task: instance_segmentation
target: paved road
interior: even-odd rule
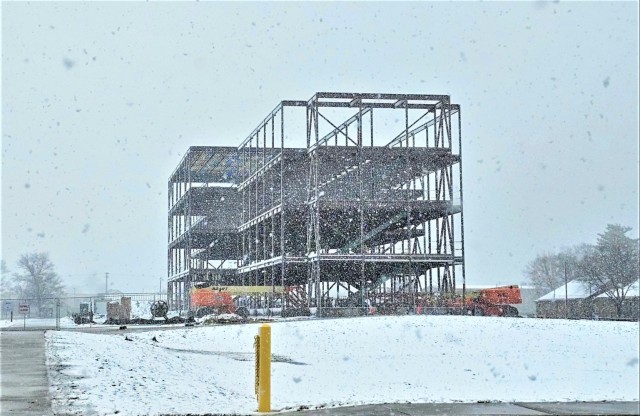
[[[1,331],[0,336],[0,385],[1,389],[0,400],[0,414],[5,415],[52,415],[45,358],[44,331],[15,331],[9,332]]]
[[[0,401],[0,415],[52,415],[45,356],[44,331],[11,331],[0,331],[1,388]],[[608,415],[627,415],[640,414],[639,402],[575,402],[573,403],[463,403],[421,404],[392,404],[372,405],[276,413],[280,415],[329,416],[356,416],[473,415],[591,415],[595,414]],[[109,333],[119,331],[115,328],[110,330],[102,328],[100,332]]]
[[[450,415],[638,415],[640,411],[639,402],[571,402],[567,403],[441,403],[419,404],[393,404],[371,405],[325,409],[278,413],[278,415],[325,416],[421,416]]]

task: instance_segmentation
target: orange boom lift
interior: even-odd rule
[[[522,303],[521,292],[519,286],[514,285],[500,287],[484,289],[477,292],[470,292],[465,300],[465,308],[474,315],[501,316],[518,316],[518,310],[510,305]]]
[[[263,296],[266,294],[282,294],[284,289],[280,286],[215,286],[209,282],[197,282],[191,289],[190,299],[192,308],[195,312],[196,317],[200,317],[210,314],[231,314],[235,313],[242,316],[247,316],[248,312],[247,308],[243,306],[239,306],[234,301],[243,296]]]

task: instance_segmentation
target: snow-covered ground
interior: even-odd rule
[[[638,323],[446,316],[389,316],[278,322],[272,324],[272,408],[276,410],[294,409],[300,406],[318,407],[393,402],[555,401],[594,400],[638,400]],[[46,337],[49,372],[54,410],[61,413],[92,414],[227,413],[250,413],[255,411],[253,341],[260,325],[246,324],[142,332],[112,335],[48,331]]]
[[[24,326],[27,328],[41,328],[45,327],[54,328],[56,327],[56,318],[28,318],[24,321],[22,315],[19,315],[18,319],[14,317],[13,321],[4,319],[0,321],[0,328],[5,327],[18,327],[22,328]],[[74,328],[79,327],[73,321],[73,319],[69,317],[60,317],[60,328]]]
[[[150,319],[152,318],[151,309],[151,305],[155,302],[151,301],[147,301],[133,300],[131,306],[132,306],[131,315],[131,319],[137,318]]]
[[[0,328],[10,327],[16,325],[18,325],[17,324],[16,320],[11,321],[10,319],[4,319],[0,320]],[[22,319],[21,320],[22,322]]]

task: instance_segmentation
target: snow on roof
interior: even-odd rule
[[[639,297],[640,295],[640,279],[632,284],[631,285],[626,293],[626,297]],[[596,297],[602,298],[600,297],[608,297],[607,292],[603,293]]]
[[[586,298],[594,294],[595,290],[590,287],[590,285],[581,281],[576,279],[571,281],[564,285],[554,290],[539,298],[538,301],[547,300],[565,299],[565,286],[567,287],[566,292],[566,297],[569,299],[579,299]]]

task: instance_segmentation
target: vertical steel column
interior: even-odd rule
[[[458,106],[458,132],[459,150],[458,148],[459,156],[459,185],[460,201],[461,241],[462,272],[463,286],[463,290],[462,299],[464,304],[466,293],[466,286],[465,263],[464,240],[464,221],[463,212],[464,208],[463,201],[463,191],[462,168],[462,143],[461,124],[461,110]]]
[[[248,255],[246,261],[248,266],[253,260],[253,248],[254,242],[252,236],[253,231],[250,225],[248,225],[245,231],[247,239],[247,245]],[[249,222],[253,217],[252,188],[253,184],[248,183],[246,187],[247,197],[247,222]],[[248,141],[245,145],[247,148],[248,168],[247,177],[250,178],[252,173],[252,169],[253,159],[251,143],[251,136]],[[249,282],[250,282],[251,272],[248,273]]]
[[[406,181],[407,181],[405,197],[406,219],[407,249],[408,249],[406,253],[404,251],[404,243],[403,246],[403,254],[408,254],[411,260],[411,224],[410,220],[411,212],[410,200],[411,186],[411,172],[409,160],[409,124],[408,105],[408,101],[405,99],[405,115],[405,138],[406,144],[404,152],[405,169],[407,174]]]
[[[436,217],[435,221],[436,229],[436,254],[441,254],[440,219]],[[438,172],[437,169],[434,173],[434,185],[436,189],[436,201],[440,201],[440,185],[438,179]],[[442,290],[441,279],[441,270],[442,266],[438,263],[437,270],[437,285],[439,294]],[[439,136],[436,129],[436,147],[438,147],[439,140]],[[436,126],[435,122],[433,126]]]
[[[312,251],[312,238],[315,242],[315,231],[314,222],[315,216],[311,202],[313,199],[312,195],[313,161],[315,154],[318,150],[317,148],[310,153],[313,121],[311,106],[308,104],[305,110],[306,120],[306,134],[308,170],[307,183],[307,195],[305,207],[305,214],[306,230],[307,234],[306,239],[307,273],[307,286],[306,291],[310,294],[307,298],[307,307],[311,306],[310,302],[311,298],[312,288],[311,284],[314,280],[314,270],[315,268],[313,259],[309,260],[309,255]],[[337,142],[337,134],[336,136],[336,144]]]
[[[182,295],[183,297],[182,290],[182,286],[181,288],[182,282],[180,277],[180,280],[176,281],[177,285],[177,308],[180,312],[182,310],[183,300]]]
[[[171,244],[173,240],[172,223],[172,209],[173,205],[172,200],[172,179],[173,175],[172,174],[168,182],[168,195],[167,193],[168,200],[168,204],[167,233],[168,231],[167,242],[168,246],[167,251],[167,281],[171,277],[172,273],[171,272],[172,268],[171,263],[171,253],[172,251]]]
[[[259,231],[260,223],[256,219],[253,238],[255,250],[254,262],[260,262],[260,246],[259,248],[260,240]],[[255,187],[254,201],[255,211],[252,217],[252,220],[257,218],[260,213],[259,185],[259,178],[257,174],[254,181]],[[256,144],[254,154],[255,152],[255,163],[251,175],[256,174],[259,169],[260,160],[259,147],[260,142],[259,133],[259,128],[255,133],[255,138]],[[255,269],[253,272],[254,278],[254,283],[257,287],[258,281],[259,269]]]
[[[168,183],[168,235],[167,242],[168,246],[167,251],[167,280],[172,276],[172,260],[171,262],[172,255],[172,251],[171,244],[174,238],[173,235],[172,223],[173,221],[173,215],[172,211],[173,205],[172,201],[173,197],[173,190],[171,179],[173,176],[173,174]]]
[[[191,259],[192,237],[192,191],[191,193],[192,184],[191,169],[192,165],[191,158],[192,154],[190,150],[188,153],[187,165],[188,169],[187,174],[187,185],[185,191],[187,194],[187,222],[186,226],[187,238],[187,246],[185,254],[186,268],[187,272],[186,279],[185,296],[188,303],[187,309],[191,311],[191,303],[189,299],[191,288],[192,275],[191,274]]]
[[[373,106],[371,106],[369,110],[370,112],[370,140],[371,146],[373,149],[374,145],[374,131],[373,112]]]
[[[455,294],[456,286],[455,248],[455,221],[453,212],[448,216],[449,222],[449,227],[448,227],[451,255],[451,290],[452,294]],[[449,151],[452,155],[453,149],[453,142],[451,126],[451,105],[449,97],[447,97],[447,104],[446,108],[447,112],[446,121],[448,128]],[[449,199],[452,208],[454,203],[454,193],[453,189],[454,185],[453,170],[453,163],[450,162],[447,169],[447,176],[449,191]]]
[[[261,234],[263,253],[262,260],[267,260],[267,229],[266,227],[268,218],[264,218],[266,219],[261,223]],[[261,175],[262,187],[262,209],[267,211],[266,186],[268,171],[263,171],[265,172]],[[267,126],[266,121],[263,127],[263,158],[262,167],[266,166],[267,160]],[[266,276],[263,272],[263,285],[266,285]]]
[[[286,253],[285,244],[285,212],[284,189],[284,175],[285,169],[284,165],[285,161],[284,140],[284,106],[281,106],[280,110],[281,114],[280,146],[281,150],[280,177],[280,202],[281,206],[280,215],[281,218],[280,223],[280,237],[281,261],[281,285],[285,291]],[[285,301],[283,305],[283,310],[288,307],[288,297],[284,295]]]
[[[241,230],[243,231],[239,231],[240,235],[241,243],[241,250],[240,265],[245,267],[247,258],[246,235],[246,230]],[[242,177],[241,184],[244,184],[246,180],[246,154],[245,145],[242,145],[240,151],[241,153],[239,162],[242,170],[241,177]],[[242,187],[241,214],[241,219],[240,223],[241,227],[247,220],[246,205],[246,184]],[[246,284],[245,283],[245,273],[242,273],[241,280],[242,285]]]
[[[362,129],[362,101],[359,99],[359,105],[357,123],[357,151],[358,173],[358,190],[360,229],[360,242],[361,264],[360,289],[361,295],[361,306],[365,307],[365,255],[364,232],[364,211],[365,207],[364,200],[364,188],[363,167],[362,154],[363,150]]]
[[[319,174],[318,153],[314,152],[315,157],[313,159],[313,188],[315,204],[314,208],[315,218],[314,216],[315,226],[315,249],[317,256],[315,263],[314,272],[315,294],[316,307],[322,307],[320,300],[320,292],[321,264],[320,257],[321,253],[320,214],[320,210],[318,186],[318,176]],[[319,132],[318,105],[317,98],[314,97],[312,104],[312,112],[315,142],[317,147],[319,140]]]
[[[271,249],[270,258],[273,258],[275,255],[275,231],[276,213],[271,218],[271,230],[270,234],[271,242]],[[271,180],[270,183],[270,191],[269,196],[271,206],[275,205],[274,188],[275,190],[275,177],[274,170],[277,168],[273,167],[269,174]],[[273,153],[276,154],[275,139],[275,117],[273,113],[271,115],[271,148]],[[271,284],[272,288],[271,299],[275,298],[275,264],[270,267],[271,271]],[[281,153],[279,158],[283,159],[285,154]]]
[[[452,213],[446,217],[449,222],[449,226],[448,228],[451,253],[451,275],[452,279],[451,292],[455,294],[456,284],[455,250],[455,228],[454,214]],[[448,146],[450,152],[453,152],[453,142],[451,126],[451,103],[449,98],[447,96],[447,101],[445,107],[445,125],[447,126]],[[448,167],[448,188],[449,198],[452,208],[454,203],[453,184],[453,163],[450,163]]]

